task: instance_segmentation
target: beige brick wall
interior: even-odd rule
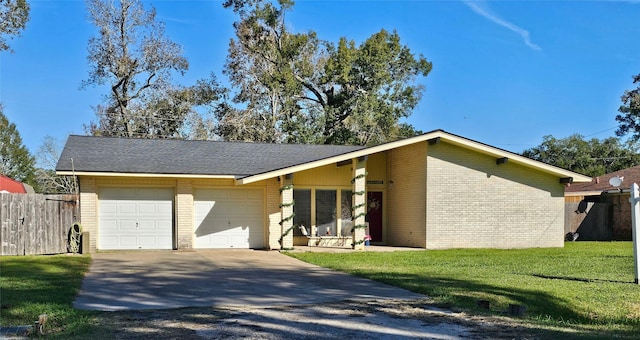
[[[557,177],[511,163],[496,165],[496,158],[474,152],[443,142],[429,147],[427,162],[427,249],[460,248],[517,248],[540,247],[562,247],[564,243],[564,188]]]
[[[389,151],[387,158],[388,187],[386,204],[387,208],[387,224],[386,233],[388,244],[393,246],[426,247],[426,158],[427,142],[422,142]]]
[[[176,203],[175,205],[176,219],[177,249],[188,249],[193,248],[194,236],[194,201],[192,180],[188,179],[178,179],[176,186]]]
[[[91,250],[95,251],[98,246],[97,241],[99,231],[98,220],[98,194],[101,187],[172,187],[176,190],[174,214],[175,232],[178,249],[189,249],[193,247],[194,235],[194,188],[210,188],[221,187],[230,188],[235,187],[234,181],[230,179],[180,179],[158,178],[120,177],[110,177],[96,178],[82,176],[80,180],[81,189],[80,198],[81,222],[84,230],[90,232],[90,242]],[[280,234],[271,232],[274,224],[279,228],[280,212],[278,205],[280,201],[279,189],[279,182],[275,179],[248,185],[242,187],[266,187],[265,198],[265,225],[267,247],[272,247],[274,237],[276,245]],[[278,246],[272,249],[279,249],[279,244]]]
[[[352,234],[352,243],[355,250],[364,250],[364,239],[366,232],[366,228],[361,228],[358,226],[365,226],[366,202],[367,201],[366,190],[367,162],[354,159],[352,164],[353,170],[353,188],[352,207],[354,207],[353,215],[354,219],[353,222],[354,230]]]
[[[96,250],[97,242],[97,211],[98,203],[97,205],[96,183],[95,178],[91,177],[79,177],[80,201],[80,213],[83,232],[90,232],[90,251],[93,252]]]
[[[282,217],[281,210],[279,206],[281,199],[280,192],[279,194],[280,182],[275,178],[265,181],[266,190],[265,197],[265,204],[267,220],[267,248],[273,250],[281,249],[278,241],[281,234],[281,227],[279,223]]]
[[[293,249],[293,230],[289,230],[293,227],[293,219],[290,217],[293,216],[293,207],[291,204],[293,201],[293,178],[288,179],[283,176],[281,179],[282,188],[279,189],[281,209],[281,219],[278,223],[279,226],[278,239],[282,236],[281,244],[282,249]]]

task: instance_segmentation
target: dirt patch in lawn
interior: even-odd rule
[[[532,327],[513,319],[504,317],[481,317],[439,309],[432,306],[426,301],[397,301],[382,300],[361,302],[351,301],[336,303],[258,308],[239,307],[217,308],[185,308],[166,310],[129,311],[100,313],[97,320],[98,324],[93,336],[115,339],[149,339],[153,338],[176,339],[345,339],[351,338],[366,339],[407,339],[412,338],[435,339],[524,339],[566,337],[570,334]]]

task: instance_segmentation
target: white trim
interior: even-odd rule
[[[575,192],[565,192],[564,196],[567,197],[586,196],[594,196],[602,194],[602,193],[606,191],[579,191]]]
[[[238,176],[228,175],[209,175],[187,174],[172,174],[150,173],[125,173],[103,172],[76,172],[72,174],[78,176],[108,177],[143,177],[166,178],[184,178],[207,179],[236,179]],[[72,175],[70,171],[57,171],[56,174],[59,175]]]
[[[342,161],[385,151],[421,142],[425,142],[435,138],[440,138],[442,142],[446,142],[452,144],[484,154],[499,158],[505,157],[509,158],[509,162],[518,164],[560,177],[572,177],[574,183],[590,182],[593,178],[537,161],[528,158],[508,151],[503,150],[438,130],[433,132],[414,137],[375,146],[320,160],[263,173],[242,178],[235,181],[237,185],[241,185],[255,182],[291,173],[293,173]]]

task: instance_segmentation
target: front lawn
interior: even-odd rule
[[[640,330],[640,285],[634,284],[634,262],[631,242],[573,242],[565,244],[565,248],[512,250],[464,249],[432,251],[423,251],[324,253],[289,253],[289,255],[307,262],[357,275],[427,295],[438,305],[478,313],[488,313],[477,305],[479,300],[489,300],[491,314],[503,314],[511,303],[526,306],[525,321],[547,326],[572,328],[600,332],[610,335],[632,336]]]
[[[45,330],[63,333],[76,330],[66,329],[75,325],[85,326],[87,319],[91,319],[93,314],[73,309],[72,303],[80,288],[85,273],[88,269],[91,260],[90,256],[51,255],[53,256],[0,256],[0,326],[33,325],[40,314],[47,314],[49,318]]]

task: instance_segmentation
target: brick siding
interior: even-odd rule
[[[460,248],[517,248],[540,247],[562,247],[564,243],[564,188],[557,177],[515,164],[509,163],[497,165],[495,157],[488,156],[446,143],[440,143],[429,147],[429,155],[427,159],[427,249]]]

